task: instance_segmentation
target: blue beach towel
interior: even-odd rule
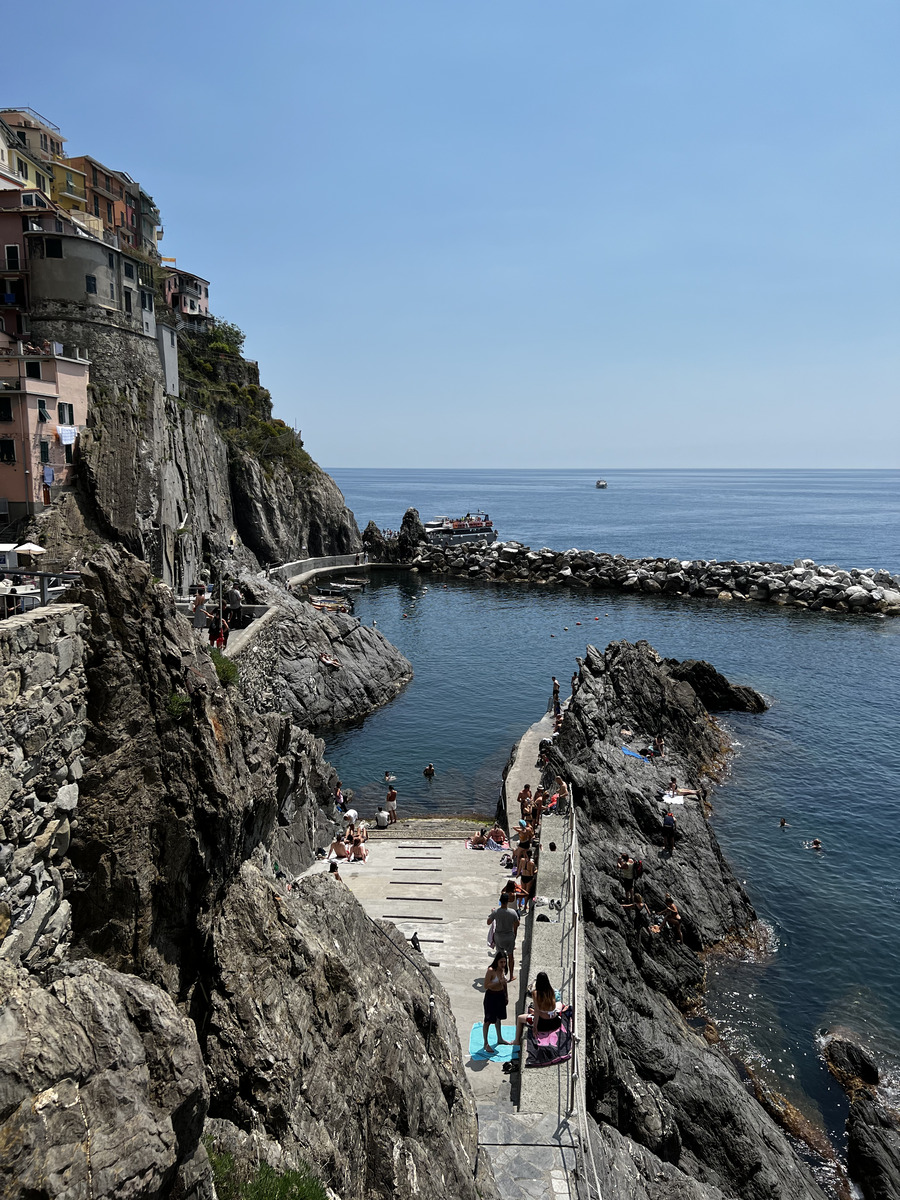
[[[483,1048],[483,1024],[480,1022],[473,1026],[470,1036],[469,1047],[469,1053],[471,1058],[476,1061],[506,1062],[513,1061],[519,1057],[519,1045],[496,1045],[496,1030],[494,1024],[489,1027],[488,1041],[492,1051],[486,1053]],[[502,1036],[509,1042],[514,1040],[516,1032],[516,1025],[501,1025]]]
[[[626,747],[622,745],[622,750],[624,755],[636,758],[645,763],[650,762],[650,760]]]

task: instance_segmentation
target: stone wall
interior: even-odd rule
[[[64,884],[72,873],[67,854],[78,804],[86,698],[86,682],[83,660],[86,614],[83,606],[58,604],[0,622],[0,957],[15,965],[21,962],[35,971],[63,958],[71,929],[69,902],[63,898]]]

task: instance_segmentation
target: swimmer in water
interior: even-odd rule
[[[787,827],[788,823],[787,823],[785,818],[783,816],[780,820],[780,828],[783,828]]]
[[[822,844],[819,838],[814,838],[811,843],[811,848],[818,851],[822,849]]]

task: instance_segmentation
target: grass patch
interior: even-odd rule
[[[231,686],[237,683],[239,676],[239,667],[217,647],[207,647],[220,682],[226,686]]]
[[[180,720],[191,708],[191,700],[185,693],[172,692],[168,698],[166,706],[167,714],[174,720]]]
[[[231,1153],[217,1151],[211,1139],[205,1138],[204,1143],[206,1147],[213,1173],[216,1192],[219,1200],[327,1200],[327,1194],[322,1184],[305,1168],[301,1170],[288,1170],[282,1173],[275,1171],[266,1164],[254,1165],[237,1162]]]

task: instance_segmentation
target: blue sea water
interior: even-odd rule
[[[868,1038],[885,1063],[900,1061],[900,952],[894,924],[900,909],[900,792],[896,765],[900,679],[900,619],[835,616],[762,606],[447,581],[408,573],[378,577],[356,604],[357,616],[377,627],[412,660],[416,677],[397,699],[361,724],[328,736],[328,754],[367,812],[379,802],[385,768],[396,774],[402,811],[493,811],[504,762],[513,743],[546,706],[551,673],[566,683],[585,645],[646,638],[664,655],[706,658],[735,681],[752,684],[773,700],[767,714],[726,718],[737,750],[729,780],[716,791],[713,822],[724,851],[773,934],[778,950],[762,963],[710,963],[708,1005],[731,1045],[756,1064],[839,1142],[847,1107],[816,1054],[816,1032],[842,1023]],[[332,470],[361,526],[372,517],[382,527],[398,528],[405,508],[413,503],[424,517],[486,508],[502,535],[532,545],[723,559],[808,557],[845,566],[899,567],[900,472],[607,472],[608,490],[597,491],[588,472],[373,471]],[[431,784],[421,774],[428,760],[438,772]],[[807,846],[814,836],[823,841],[821,854]]]

